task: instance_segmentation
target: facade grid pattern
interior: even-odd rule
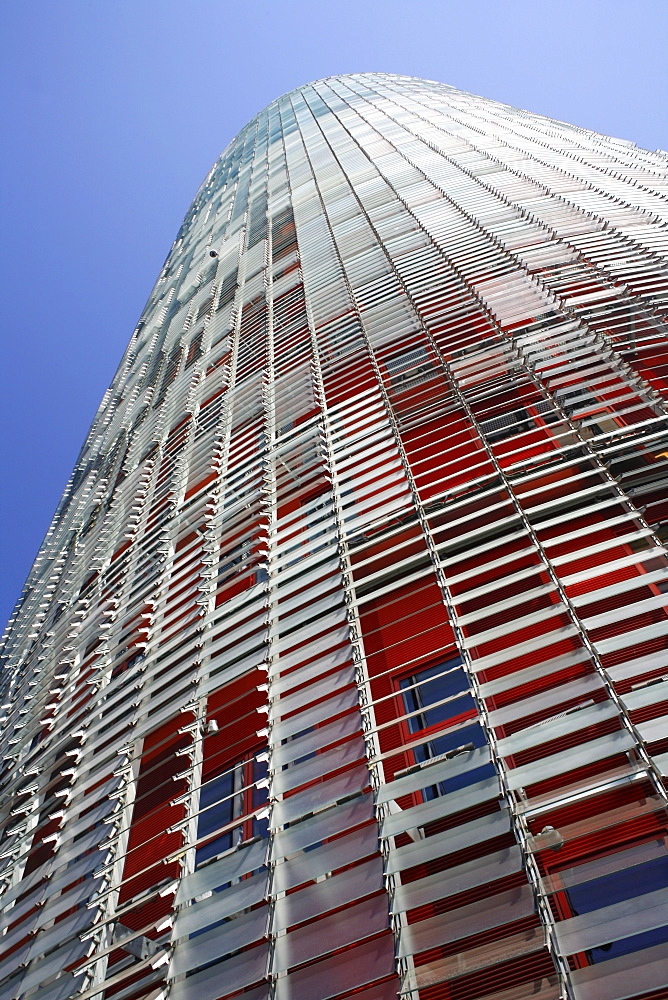
[[[667,817],[668,737],[668,418],[668,156],[433,83],[382,73],[324,79],[286,95],[261,112],[222,153],[193,202],[99,411],[11,620],[3,645],[0,831],[0,1000],[228,1000],[608,1000],[665,998],[668,987]]]

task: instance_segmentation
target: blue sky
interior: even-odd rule
[[[0,0],[0,73],[2,129],[0,271],[3,339],[0,394],[1,501],[0,514],[0,627],[10,614],[97,408],[194,193],[218,154],[248,119],[277,96],[309,80],[344,72],[385,71],[424,77],[639,143],[651,149],[668,148],[668,65],[664,46],[668,31],[668,2],[661,0],[305,0]]]

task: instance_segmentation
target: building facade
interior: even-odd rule
[[[668,338],[668,156],[429,82],[391,75],[363,74],[325,79],[288,94],[259,114],[224,151],[195,198],[97,415],[9,626],[4,645],[0,868],[0,998],[172,1000],[524,1000],[656,1000],[667,996],[668,563],[664,546],[668,513]]]

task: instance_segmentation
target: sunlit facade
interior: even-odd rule
[[[261,112],[225,150],[198,192],[100,408],[11,622],[4,645],[0,868],[0,998],[139,1000],[525,1000],[658,1000],[668,995],[668,873],[666,791],[668,768],[668,430],[665,397],[668,386],[668,156],[429,82],[379,73],[330,78],[293,91]]]

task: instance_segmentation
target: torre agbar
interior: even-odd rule
[[[4,646],[1,839],[0,998],[28,1000],[345,1000],[664,1000],[668,995],[668,558],[668,423],[664,398],[668,387],[668,155],[416,78],[363,73],[318,81],[278,99],[249,123],[218,159],[194,200],[97,415],[10,623]]]

